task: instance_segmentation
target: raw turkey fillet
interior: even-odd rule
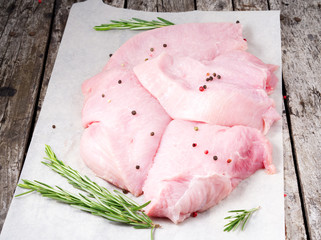
[[[164,131],[171,119],[155,99],[141,86],[132,72],[121,69],[114,69],[107,72],[103,72],[97,75],[83,84],[83,92],[86,96],[82,114],[83,125],[85,128],[81,141],[81,154],[87,166],[93,170],[96,175],[121,188],[126,189],[136,196],[142,194],[142,187],[152,163],[153,158],[159,145],[160,139]],[[137,111],[134,116],[131,111]],[[121,80],[120,84],[117,82]]]
[[[82,122],[85,129],[81,143],[81,153],[85,162],[99,177],[103,178],[117,186],[128,190],[137,196],[142,193],[142,185],[152,163],[163,131],[171,119],[156,99],[151,96],[140,84],[133,71],[133,67],[140,63],[144,62],[146,58],[151,59],[156,57],[162,53],[174,53],[178,55],[191,57],[204,62],[211,60],[222,53],[236,49],[245,50],[247,45],[242,36],[242,28],[241,24],[223,23],[191,23],[152,30],[141,33],[130,39],[115,52],[102,72],[84,82],[82,89],[85,99],[82,115]],[[134,117],[130,114],[134,109],[138,112]],[[156,134],[152,137],[149,135],[152,131]],[[118,80],[122,80],[124,83],[118,84]],[[134,170],[137,164],[139,171]],[[199,48],[200,44],[204,47]]]
[[[180,120],[173,120],[166,129],[152,167],[149,172],[148,176],[143,188],[145,199],[152,202],[144,209],[149,216],[162,217],[166,217],[175,223],[178,223],[189,217],[191,213],[204,211],[210,208],[229,195],[230,192],[244,179],[250,176],[259,169],[266,168],[269,173],[274,173],[275,169],[272,163],[272,151],[271,146],[267,139],[256,129],[242,126],[226,127],[186,121]],[[198,131],[195,131],[194,127],[198,127]]]
[[[147,59],[152,59],[163,53],[169,53],[174,56],[187,56],[197,60],[206,62],[212,60],[217,56],[225,52],[238,49],[243,50],[247,50],[247,42],[243,39],[242,32],[242,24],[226,23],[189,23],[159,28],[141,33],[131,38],[118,49],[113,55],[105,67],[106,70],[121,66],[127,69],[131,69],[138,64],[142,63]]]
[[[277,79],[274,73],[276,66],[264,63],[246,51],[248,43],[242,38],[242,25],[229,23],[190,23],[160,28],[140,33],[129,40],[114,53],[102,72],[84,82],[82,88],[85,99],[82,115],[82,123],[85,129],[81,141],[81,155],[88,167],[92,169],[96,175],[121,188],[126,189],[136,196],[145,193],[146,200],[152,200],[146,211],[151,216],[169,217],[175,223],[183,221],[191,212],[204,211],[225,198],[240,181],[254,173],[257,169],[265,167],[270,173],[274,172],[271,157],[271,147],[260,131],[266,133],[270,127],[280,116],[275,110],[274,102],[268,96],[276,86]],[[221,79],[206,80],[208,72],[222,75]],[[174,118],[235,127],[227,127],[177,120],[170,122]],[[206,84],[207,88],[201,92],[198,88]],[[213,161],[214,154],[218,157],[218,161]],[[198,126],[200,131],[194,131],[194,126]],[[226,163],[227,159],[232,159],[232,163]],[[197,147],[192,147],[193,142],[197,143]],[[203,154],[206,149],[209,153]]]
[[[238,50],[233,50],[218,56],[212,61],[204,63],[189,57],[175,57],[165,53],[152,60],[146,62],[135,67],[134,71],[139,80],[146,89],[157,99],[167,112],[174,119],[179,119],[196,121],[227,126],[242,125],[253,127],[267,133],[271,125],[281,118],[275,109],[274,101],[268,97],[266,91],[271,92],[276,83],[273,71],[278,67],[265,64],[260,60],[251,54]],[[206,84],[206,89],[198,90]],[[212,80],[206,81],[211,76]],[[214,72],[216,77],[212,77]],[[216,76],[220,74],[220,79]]]

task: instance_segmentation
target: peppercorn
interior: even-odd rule
[[[137,112],[134,110],[130,113],[133,115],[136,115]]]
[[[136,169],[140,169],[140,166],[138,165],[136,165]]]
[[[163,44],[164,49],[166,46],[167,48],[167,44]]]
[[[217,75],[217,79],[221,79],[221,76],[219,75]]]
[[[154,134],[156,133],[152,132],[151,131],[150,136],[154,136]]]
[[[207,154],[210,152],[207,150],[205,150],[204,153]]]
[[[239,19],[238,21],[237,19],[236,24],[240,23]]]
[[[102,98],[106,97],[105,96],[105,94],[102,94]]]
[[[217,158],[219,157],[215,156],[213,158],[215,161],[219,159]]]
[[[198,145],[195,143],[193,143],[192,146],[195,147]]]
[[[153,52],[154,50],[154,48],[150,48],[150,51]]]
[[[118,80],[118,84],[121,84],[123,82],[120,80]]]
[[[205,85],[202,86],[204,87],[202,88],[207,89],[207,86]]]
[[[201,92],[204,91],[204,87],[202,86],[200,86],[199,89]]]
[[[233,160],[229,159],[228,158],[227,163],[231,163],[232,161]]]

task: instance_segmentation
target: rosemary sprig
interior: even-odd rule
[[[57,186],[53,187],[38,181],[21,180],[24,181],[17,186],[30,190],[18,195],[16,197],[24,195],[34,191],[38,192],[43,196],[68,204],[76,208],[107,219],[116,222],[133,226],[135,228],[151,228],[151,239],[153,239],[153,233],[154,229],[160,227],[158,224],[154,224],[150,218],[144,213],[142,209],[147,206],[150,202],[140,205],[136,203],[131,199],[117,191],[116,190],[112,193],[105,188],[92,181],[86,176],[81,176],[77,171],[66,165],[56,157],[56,156],[48,144],[45,149],[47,157],[44,158],[50,162],[41,162],[67,179],[72,186],[87,193],[87,196],[81,193],[75,194],[69,192]]]
[[[141,30],[146,30],[158,28],[167,26],[174,25],[174,23],[159,17],[156,18],[160,21],[155,20],[149,21],[148,21],[137,18],[133,18],[128,20],[118,20],[120,21],[111,20],[111,23],[106,24],[102,24],[99,26],[95,26],[94,29],[98,31],[105,31],[113,29],[120,29]]]
[[[224,231],[230,232],[232,230],[236,230],[242,223],[242,228],[240,229],[244,230],[244,228],[247,222],[251,216],[254,212],[260,209],[260,207],[256,207],[258,208],[253,208],[249,210],[232,210],[228,212],[231,213],[236,213],[235,215],[229,216],[223,219],[235,219],[233,220],[232,220],[224,226]]]

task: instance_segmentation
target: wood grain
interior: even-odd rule
[[[298,185],[292,152],[292,149],[287,120],[286,112],[283,103],[283,112],[282,116],[283,126],[283,145],[284,173],[284,182],[285,202],[285,226],[286,240],[303,240],[307,239],[306,230],[304,224],[301,201],[299,194]]]
[[[239,11],[253,11],[268,10],[268,1],[266,0],[234,0],[234,10]]]
[[[0,74],[1,78],[0,87],[0,151],[0,229],[1,229],[15,189],[19,177],[30,135],[30,129],[34,113],[35,105],[38,94],[39,85],[44,64],[44,56],[46,49],[52,16],[53,4],[54,0],[47,0],[40,4],[36,1],[32,0],[12,0],[8,1],[1,1],[0,10],[5,15],[1,15],[0,40]]]
[[[233,9],[233,5],[232,0],[197,0],[196,5],[197,10],[206,11],[232,11]]]
[[[170,0],[128,0],[127,3],[127,8],[131,9],[147,11],[158,12],[177,12],[190,11],[195,10],[194,0],[174,0],[176,1]]]
[[[290,114],[289,118],[290,132],[292,137],[295,157],[302,195],[305,216],[308,229],[308,236],[312,239],[321,239],[321,233],[320,229],[321,221],[321,176],[320,165],[321,133],[320,129],[321,115],[321,83],[320,79],[321,73],[321,60],[320,56],[321,46],[321,34],[320,30],[321,14],[321,1],[311,1],[285,0],[281,1],[275,0],[271,0],[270,5],[271,9],[281,9],[282,44],[283,54],[283,75],[286,91],[288,95],[287,102]]]
[[[287,195],[285,198],[285,223],[286,239],[292,240],[293,239],[307,239],[306,230],[305,230],[303,213],[302,210],[302,205],[299,193],[294,160],[292,153],[292,149],[286,115],[286,112],[284,111],[282,116],[283,120],[283,143],[284,151],[283,155],[284,165],[284,188]],[[240,11],[247,10],[251,11],[254,10],[268,10],[269,6],[267,1],[238,0],[234,1],[234,5],[235,9]]]

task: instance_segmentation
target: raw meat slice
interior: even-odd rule
[[[265,91],[267,85],[272,88],[269,84],[271,77],[271,65],[266,65],[255,57],[247,53],[239,51],[230,51],[226,56],[223,54],[207,65],[193,59],[184,57],[173,57],[167,54],[162,54],[154,60],[148,61],[135,67],[134,71],[139,80],[146,89],[155,97],[156,97],[167,112],[174,119],[179,119],[196,121],[227,126],[242,125],[256,128],[266,133],[275,120],[281,119],[279,115],[275,110],[274,101],[270,99]],[[222,74],[221,79],[215,78],[210,81],[206,81],[207,73],[211,74],[217,70],[216,74]],[[236,63],[241,59],[243,63]],[[202,86],[206,84],[206,89]]]
[[[186,121],[180,120],[173,120],[166,129],[152,167],[149,172],[148,176],[143,188],[145,199],[152,202],[146,207],[146,212],[149,216],[162,217],[167,217],[175,223],[178,223],[189,217],[191,213],[204,211],[213,206],[223,199],[244,179],[250,176],[259,169],[266,168],[269,173],[274,173],[275,169],[272,163],[272,149],[267,139],[256,129],[242,126],[226,127]]]
[[[143,69],[144,66],[152,67],[157,69],[161,68],[165,73],[173,78],[181,79],[188,83],[190,87],[198,89],[201,86],[205,84],[209,87],[211,86],[213,82],[217,82],[231,84],[245,88],[265,89],[269,94],[275,87],[277,83],[277,79],[273,73],[279,67],[269,64],[265,64],[259,59],[253,55],[244,51],[238,50],[233,50],[218,56],[213,60],[204,63],[189,57],[180,57],[174,56],[164,53],[147,63],[141,65]],[[220,79],[211,75],[214,73],[220,75]],[[134,68],[140,74],[139,66]],[[210,81],[205,81],[210,77],[214,79]],[[209,72],[210,76],[206,76]]]
[[[131,69],[138,64],[142,63],[147,59],[152,59],[163,53],[169,53],[176,56],[187,56],[200,61],[208,61],[225,52],[236,49],[243,50],[247,49],[247,43],[242,36],[242,24],[226,23],[189,23],[187,24],[181,24],[152,30],[141,33],[131,38],[116,51],[106,65],[105,70],[106,70],[121,66],[127,69]]]
[[[132,71],[126,71],[119,68],[108,71],[105,71],[97,75],[91,80],[86,81],[83,85],[83,92],[86,97],[83,109],[82,116],[83,126],[86,127],[81,140],[81,155],[88,167],[92,169],[96,175],[123,189],[127,189],[136,196],[142,194],[142,186],[145,180],[160,142],[161,137],[164,131],[171,119],[160,105],[140,84]]]

